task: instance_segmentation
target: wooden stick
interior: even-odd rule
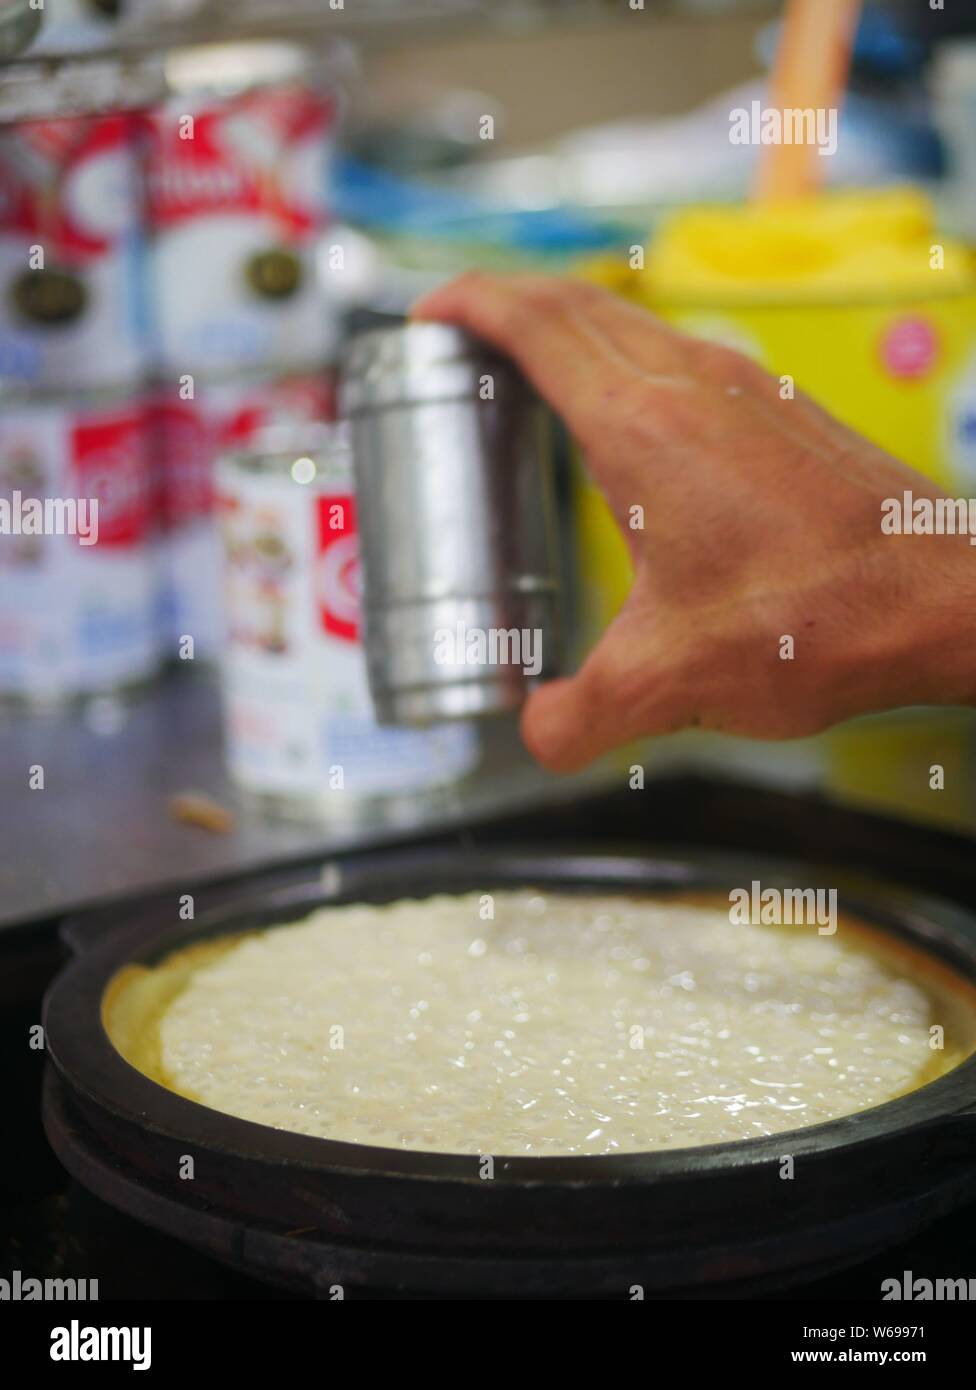
[[[820,111],[837,110],[847,82],[852,44],[862,0],[789,0],[772,75],[769,105],[783,112],[794,109]],[[815,193],[825,173],[825,158],[818,155],[814,143],[764,145],[753,196],[765,202],[793,199]]]

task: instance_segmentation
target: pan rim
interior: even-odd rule
[[[829,884],[838,888],[838,906],[875,927],[902,937],[976,985],[976,915],[941,899],[844,871],[831,871],[810,862],[669,847],[660,853],[648,845],[592,848],[579,844],[514,850],[501,845],[472,852],[423,847],[334,857],[342,881],[335,892],[306,875],[284,886],[255,884],[191,922],[170,922],[147,933],[142,922],[118,928],[82,952],[61,971],[44,1000],[43,1023],[48,1057],[69,1091],[110,1116],[154,1136],[265,1166],[378,1178],[484,1186],[478,1155],[394,1149],[300,1134],[228,1115],[173,1092],[139,1071],[115,1049],[101,1022],[101,1000],[110,980],[125,964],[151,960],[192,942],[242,930],[240,914],[247,902],[252,913],[277,913],[290,904],[295,910],[278,921],[293,921],[320,906],[407,896],[402,881],[412,881],[423,895],[481,887],[543,884],[558,892],[596,886],[614,891],[662,892],[727,886],[747,873],[783,884],[798,874],[830,872]],[[935,1135],[958,1124],[976,1125],[976,1052],[948,1072],[905,1096],[813,1126],[728,1143],[610,1155],[494,1155],[495,1181],[503,1185],[615,1186],[727,1175],[780,1161],[785,1151],[800,1157],[836,1160],[842,1153],[889,1142],[926,1127]]]

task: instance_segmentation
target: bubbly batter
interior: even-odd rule
[[[930,1024],[944,1022],[925,987],[908,977],[912,965],[871,949],[874,938],[844,924],[833,938],[801,926],[732,925],[726,905],[705,906],[665,899],[507,891],[319,911],[299,923],[240,938],[193,969],[158,1016],[158,1080],[211,1108],[283,1129],[366,1144],[470,1154],[604,1154],[732,1141],[807,1126],[881,1103],[922,1084],[958,1059],[930,1048]]]

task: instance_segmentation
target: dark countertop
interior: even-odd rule
[[[534,766],[519,744],[514,723],[499,722],[483,732],[482,770],[476,780],[452,794],[437,791],[426,807],[400,812],[396,822],[371,807],[357,819],[305,821],[275,818],[248,804],[230,781],[224,767],[218,689],[212,675],[176,673],[136,696],[48,713],[4,715],[0,722],[0,783],[3,787],[2,844],[0,851],[0,927],[58,916],[71,910],[170,885],[178,888],[363,845],[404,838],[502,810],[575,797],[586,781],[551,778]],[[234,813],[234,829],[221,835],[174,819],[168,805],[174,793],[203,792]],[[31,790],[28,775],[35,764],[43,767],[44,789]]]
[[[951,893],[963,863],[975,863],[976,824],[959,833],[836,807],[830,823],[845,828],[823,845],[810,843],[810,808],[825,804],[809,744],[755,746],[736,740],[695,745],[682,736],[656,741],[639,755],[649,774],[643,791],[628,790],[629,755],[573,778],[547,776],[531,761],[521,744],[514,719],[481,723],[481,761],[477,775],[452,790],[440,789],[421,804],[366,808],[355,818],[285,819],[249,803],[229,780],[224,764],[218,687],[213,673],[177,671],[135,696],[40,715],[0,711],[0,930],[55,920],[70,912],[162,890],[191,891],[202,885],[377,844],[477,828],[478,839],[492,837],[491,823],[503,815],[519,836],[654,837],[658,842],[714,840],[718,824],[728,844],[770,848],[777,842],[797,858],[821,857],[862,867],[877,847],[886,870],[899,863],[916,883],[930,877],[933,891]],[[202,792],[233,813],[233,830],[221,835],[173,819],[169,798],[186,791]],[[44,789],[31,790],[28,773],[38,763],[44,770]],[[600,793],[614,793],[612,816],[602,809]],[[976,886],[966,876],[965,897]]]

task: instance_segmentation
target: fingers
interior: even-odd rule
[[[606,429],[622,387],[642,380],[641,366],[629,355],[641,333],[655,335],[655,321],[595,286],[553,277],[522,275],[500,276],[471,272],[423,297],[412,309],[412,317],[453,323],[488,341],[517,362],[539,392],[562,418],[585,448]],[[619,346],[608,335],[606,326],[618,316],[625,322],[617,331]]]
[[[560,414],[581,442],[591,434],[598,414],[606,409],[607,394],[627,366],[575,312],[561,281],[544,277],[501,277],[474,272],[463,276],[422,299],[412,310],[412,317],[450,322],[481,337],[517,362],[545,400]]]
[[[619,353],[638,367],[646,381],[673,384],[689,375],[693,364],[694,340],[670,326],[647,309],[586,281],[565,281],[571,288],[578,311],[596,328],[600,331]]]
[[[558,310],[562,319],[589,330],[587,339],[591,347],[598,341],[606,354],[617,357],[617,365],[648,376],[658,373],[667,376],[684,371],[693,361],[694,340],[672,328],[648,310],[630,302],[616,294],[584,280],[527,274],[500,275],[471,271],[429,293],[415,303],[410,313],[413,318],[453,321],[496,343],[499,348],[513,356],[527,353],[525,333],[520,328],[544,323]]]

